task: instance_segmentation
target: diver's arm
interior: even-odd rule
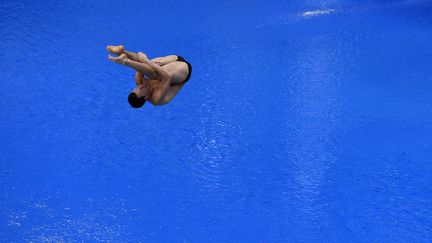
[[[138,56],[141,62],[150,66],[161,78],[161,80],[163,76],[164,77],[172,76],[172,74],[168,72],[165,68],[160,66],[153,62],[145,58],[145,54],[144,54],[140,52],[139,51]]]
[[[152,68],[154,69],[156,73],[160,78],[160,82],[159,84],[153,92],[152,97],[152,99],[155,103],[160,104],[170,87],[172,79],[172,74],[169,72],[164,68],[156,64],[149,60],[144,58],[144,56],[140,53],[138,53],[138,56],[142,62],[147,64]]]
[[[135,81],[136,85],[139,85],[143,83],[144,81],[143,73],[142,75],[140,72],[136,72],[135,75]]]
[[[166,75],[168,76],[162,75],[161,78],[160,82],[156,88],[154,89],[151,97],[153,102],[157,104],[161,104],[162,103],[170,88],[171,81],[172,79],[172,75],[170,74]]]
[[[177,85],[171,85],[165,95],[161,102],[161,104],[166,104],[170,102],[176,95],[184,85],[185,84],[181,84]]]
[[[150,61],[146,60],[146,62],[142,62],[141,60],[137,61],[128,58],[126,54],[122,53],[120,56],[116,57],[109,55],[107,58],[115,63],[123,65],[130,67],[152,79],[159,79],[156,72],[155,71],[148,63],[152,63]],[[157,65],[156,65],[156,66],[160,67]]]

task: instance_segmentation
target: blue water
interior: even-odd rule
[[[0,242],[432,242],[432,1],[359,1],[355,0],[289,1],[268,0],[210,1],[31,1],[1,0],[0,5]],[[194,67],[192,78],[169,105],[159,107],[145,105],[143,109],[130,109],[126,97],[134,87],[134,71],[107,61],[107,44],[124,44],[128,50],[145,52],[150,58],[171,54],[183,55]]]

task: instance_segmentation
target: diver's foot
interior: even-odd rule
[[[124,46],[122,45],[114,46],[110,46],[110,45],[106,47],[109,52],[113,54],[119,55],[123,53],[124,51]]]
[[[119,56],[117,57],[114,57],[110,55],[109,54],[108,59],[114,62],[119,64],[123,64],[130,59],[127,58],[127,55],[124,53]]]

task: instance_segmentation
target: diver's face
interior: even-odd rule
[[[148,85],[142,84],[138,85],[133,91],[138,97],[145,97],[147,99],[148,96],[149,98],[149,94],[147,86]]]

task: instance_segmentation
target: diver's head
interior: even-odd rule
[[[136,93],[132,92],[131,92],[128,97],[128,101],[131,106],[131,107],[135,108],[139,108],[143,106],[146,101],[145,97],[139,97]]]
[[[128,99],[129,104],[134,108],[139,108],[143,106],[147,99],[145,98],[148,97],[148,91],[146,86],[142,84],[140,85],[139,85],[129,94]]]

